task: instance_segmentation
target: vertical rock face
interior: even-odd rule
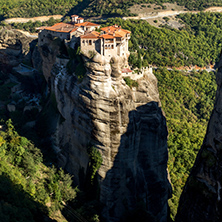
[[[221,191],[222,185],[222,117],[221,119],[222,113],[222,59],[221,57],[217,76],[217,83],[218,87],[217,89],[215,105],[209,122],[208,127],[204,141],[200,151],[199,152],[196,161],[189,177],[186,184],[180,200],[176,221],[180,222],[207,221],[222,222],[222,189]]]
[[[147,211],[158,221],[167,221],[167,201],[170,194],[170,185],[167,178],[167,161],[168,157],[167,148],[167,133],[166,122],[161,110],[157,85],[157,80],[153,74],[145,71],[137,81],[139,87],[131,89],[123,80],[121,71],[126,62],[126,58],[122,57],[113,58],[109,62],[98,54],[91,59],[84,57],[87,68],[87,74],[80,84],[75,75],[68,74],[65,68],[54,64],[51,74],[44,73],[47,79],[51,78],[51,90],[55,95],[57,107],[64,120],[58,123],[55,138],[55,146],[59,154],[59,161],[60,165],[74,175],[75,182],[81,186],[87,170],[89,159],[87,152],[87,146],[91,144],[98,149],[102,156],[103,162],[98,172],[98,176],[100,189],[100,199],[104,206],[103,215],[107,221],[121,221],[122,216],[125,211],[134,209],[140,201],[144,204]],[[43,62],[48,60],[49,56],[42,54]]]

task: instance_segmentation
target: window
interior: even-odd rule
[[[108,45],[108,49],[110,49],[110,45]]]
[[[92,40],[89,40],[89,45],[92,45]]]
[[[111,45],[111,49],[114,49],[114,45]]]
[[[82,43],[85,44],[85,40],[83,40]]]
[[[105,45],[105,49],[107,49],[107,45]]]

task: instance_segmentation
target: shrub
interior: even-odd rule
[[[130,88],[134,87],[138,87],[138,82],[134,80],[133,80],[129,77],[125,77],[124,80],[126,83]]]

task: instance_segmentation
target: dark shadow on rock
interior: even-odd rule
[[[51,222],[56,221],[51,219],[47,216],[48,212],[47,213],[47,208],[39,203],[35,202],[29,194],[24,191],[22,187],[13,183],[6,175],[2,174],[1,176],[0,174],[0,221],[9,222],[13,222],[17,221],[22,222]]]
[[[137,108],[137,109],[129,112],[129,122],[126,133],[122,135],[120,145],[112,167],[106,174],[105,178],[101,183],[101,191],[100,200],[105,206],[102,214],[106,221],[133,221],[133,219],[138,218],[140,222],[143,221],[167,221],[167,210],[168,206],[167,201],[171,194],[171,187],[167,178],[167,163],[168,159],[167,140],[167,135],[168,135],[165,118],[157,102],[151,102]]]

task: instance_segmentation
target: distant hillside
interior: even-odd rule
[[[181,6],[185,6],[188,10],[203,10],[211,6],[221,6],[222,4],[222,0],[215,0],[217,1],[209,0],[198,0],[196,1],[192,0],[186,1],[188,0],[180,0],[176,1],[172,0],[156,0],[158,1],[152,0],[93,0],[91,1],[87,0],[82,1],[84,2],[88,2],[88,6],[84,8],[81,12],[82,16],[91,16],[110,15],[114,15],[127,16],[132,15],[129,10],[129,8],[135,4],[146,4],[148,3],[157,5],[156,9],[165,9],[165,7],[161,4],[164,3],[176,3]],[[141,7],[151,7],[148,5],[141,5]],[[79,12],[75,10],[75,8],[74,7],[74,11]]]
[[[69,10],[77,5],[82,0],[0,0],[0,16],[5,18],[18,17],[30,17],[46,15],[61,14],[65,15]]]
[[[45,15],[62,14],[66,14],[77,13],[87,17],[89,16],[112,15],[126,16],[131,15],[129,8],[135,4],[141,4],[145,3],[156,4],[164,9],[163,3],[175,3],[175,1],[178,5],[185,6],[189,10],[202,10],[211,6],[222,6],[222,0],[198,0],[196,1],[192,0],[188,1],[184,0],[180,0],[176,1],[172,0],[160,0],[156,1],[152,0],[50,0],[52,1],[46,0],[0,0],[0,18],[23,17],[31,17]],[[144,5],[140,7],[149,7],[149,5]]]

